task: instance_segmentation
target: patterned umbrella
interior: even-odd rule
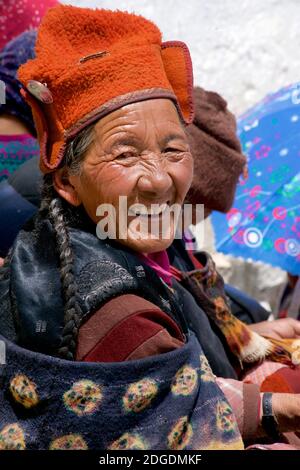
[[[238,133],[242,143],[243,149],[248,158],[249,176],[247,181],[240,181],[232,209],[226,214],[214,213],[212,218],[216,236],[216,242],[217,250],[225,253],[261,261],[277,266],[295,275],[300,275],[300,82],[284,88],[273,94],[268,95],[257,105],[244,114],[238,121]]]

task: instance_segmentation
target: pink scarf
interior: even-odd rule
[[[161,279],[169,286],[171,286],[172,275],[170,271],[170,265],[168,255],[166,250],[155,253],[145,254],[139,254],[140,259],[147,265],[152,268]]]

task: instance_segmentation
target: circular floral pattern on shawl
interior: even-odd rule
[[[15,401],[21,404],[26,408],[30,408],[35,406],[39,402],[39,398],[36,389],[37,387],[35,383],[29,379],[26,375],[18,374],[11,380],[10,385],[10,391]]]
[[[80,435],[76,434],[70,434],[68,435],[62,436],[52,441],[49,447],[50,450],[88,450],[88,446],[84,440]]]
[[[197,384],[197,371],[193,368],[191,366],[185,365],[178,370],[174,378],[172,383],[171,390],[175,395],[182,395],[186,396],[191,394],[194,390]]]
[[[207,359],[204,354],[200,354],[199,358],[200,360],[200,375],[202,380],[206,382],[210,382],[215,381],[215,377],[207,360]]]
[[[125,433],[118,439],[111,444],[108,449],[111,450],[144,450],[147,448],[144,441],[142,437],[136,434]]]
[[[13,423],[5,426],[0,433],[0,450],[25,450],[26,445],[25,444],[25,439],[23,431],[21,427],[17,423]]]
[[[96,411],[101,401],[102,397],[102,393],[100,387],[96,384],[90,380],[84,379],[83,380],[76,382],[72,385],[71,389],[64,393],[63,398],[66,408],[73,412],[79,416],[90,414]]]
[[[139,412],[145,409],[151,402],[156,395],[158,390],[156,383],[150,379],[143,379],[139,381],[130,385],[127,390],[123,398],[123,404],[126,411]]]
[[[188,417],[186,416],[181,418],[180,418],[172,429],[167,438],[168,448],[174,450],[182,450],[187,446],[191,439],[193,434],[192,426],[188,421]]]
[[[217,406],[217,410],[216,423],[218,430],[222,432],[222,433],[231,434],[236,432],[237,431],[236,426],[236,422],[234,418],[233,412],[230,406],[226,401],[223,400],[218,402]]]

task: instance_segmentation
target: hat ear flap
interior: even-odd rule
[[[188,48],[185,43],[178,41],[168,41],[161,44],[161,50],[162,58],[167,77],[171,85],[178,100],[180,111],[184,121],[187,125],[193,123],[194,113],[193,90],[193,74],[191,58]]]
[[[56,121],[53,117],[53,110],[51,105],[45,105],[41,103],[23,88],[21,88],[21,94],[25,101],[30,105],[34,120],[40,146],[40,168],[43,173],[47,173],[56,169],[59,165],[62,159],[66,144],[63,141],[62,135],[63,131],[62,127],[59,129],[56,124]],[[54,152],[56,156],[55,163],[51,164],[49,156]],[[52,138],[52,142],[49,141],[49,134]],[[47,106],[47,111],[45,111],[45,106]]]

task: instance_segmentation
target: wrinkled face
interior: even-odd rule
[[[139,252],[150,253],[165,249],[172,243],[175,233],[175,215],[168,208],[174,204],[182,205],[192,180],[193,162],[186,136],[173,103],[166,99],[154,99],[127,105],[99,120],[95,126],[95,140],[84,158],[81,174],[68,177],[74,195],[67,200],[75,205],[82,204],[90,218],[97,224],[108,214],[98,210],[98,206],[105,204],[113,206],[116,210],[115,235],[119,242]],[[120,195],[126,201],[128,209],[133,206],[133,211],[129,210],[129,215],[124,219],[125,209],[120,202]],[[168,227],[166,228],[164,216],[167,212]],[[154,226],[154,236],[150,233]]]

